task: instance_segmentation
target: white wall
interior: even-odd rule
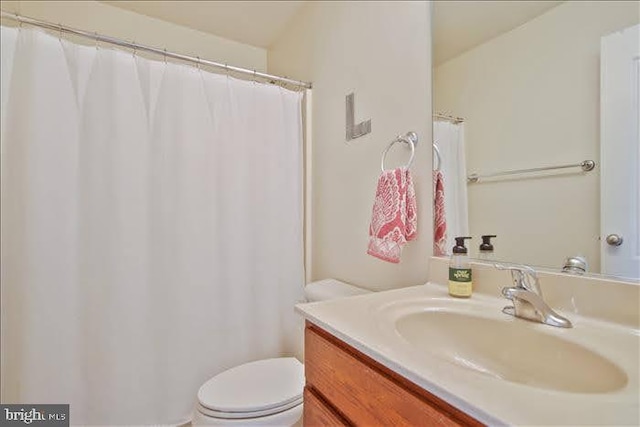
[[[269,72],[313,82],[312,243],[312,279],[332,277],[372,289],[385,289],[422,283],[427,280],[429,256],[432,252],[431,147],[431,67],[430,2],[311,2],[304,7],[287,30],[268,51]],[[367,255],[368,229],[382,151],[395,136],[410,130],[416,131],[421,137],[412,171],[418,197],[418,239],[406,245],[400,265],[390,264]],[[372,119],[372,132],[368,135],[345,143],[345,95],[355,92],[356,122]],[[395,166],[408,159],[409,149],[397,146]],[[394,166],[390,156],[388,166]]]
[[[640,7],[638,2],[595,2],[569,1],[523,25],[443,64],[434,70],[434,109],[464,117],[468,173],[479,173],[577,162],[588,159],[599,160],[599,62],[600,36],[640,22]],[[512,179],[469,185],[470,229],[475,238],[472,245],[477,249],[480,234],[498,234],[495,245],[498,258],[539,265],[560,267],[565,257],[581,253],[587,257],[591,271],[599,271],[599,169],[586,174],[572,173],[567,175],[540,178]]]
[[[2,1],[1,6],[2,10],[26,16],[118,38],[168,50],[174,52],[246,68],[265,71],[267,64],[267,54],[265,49],[240,43],[111,6],[97,1],[83,0],[85,1]]]

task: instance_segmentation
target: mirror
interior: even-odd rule
[[[638,231],[639,167],[638,112],[618,111],[600,105],[610,96],[602,93],[601,86],[613,67],[603,63],[601,73],[601,58],[607,36],[638,25],[640,21],[640,3],[620,1],[514,2],[476,1],[435,1],[433,12],[434,33],[433,82],[434,142],[439,150],[434,153],[434,168],[442,173],[448,241],[440,240],[441,255],[451,254],[453,235],[468,235],[473,237],[468,246],[471,257],[479,257],[480,235],[495,235],[493,259],[561,270],[567,257],[583,257],[587,272],[627,277],[632,275],[611,270],[609,257],[623,250],[603,242],[609,234],[624,234],[626,249],[635,251],[625,262],[640,264]],[[608,190],[604,182],[607,171],[618,168],[601,164],[609,142],[601,137],[612,124],[601,124],[601,113],[609,117],[631,117],[636,123],[626,122],[629,131],[623,157],[635,159],[617,190]],[[634,216],[629,224],[604,224],[606,208]],[[571,166],[564,168],[500,175],[469,182],[469,174],[490,175],[509,171],[547,168],[554,166]],[[622,205],[601,207],[600,201],[610,196],[621,201]],[[586,160],[596,162],[592,171],[584,171],[579,165]],[[636,108],[638,88],[629,87],[626,93],[636,92]],[[624,232],[616,230],[617,226],[626,227]]]

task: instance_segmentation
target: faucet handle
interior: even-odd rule
[[[536,271],[531,267],[524,265],[507,266],[499,264],[494,264],[494,267],[500,270],[505,270],[510,271],[515,286],[519,288],[523,288],[542,296]]]
[[[513,282],[516,287],[522,288],[526,288],[525,281],[525,274],[523,270],[516,268],[506,268],[506,270],[510,271],[512,279]]]

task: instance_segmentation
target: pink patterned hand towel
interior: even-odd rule
[[[434,256],[441,256],[446,255],[447,251],[446,245],[447,239],[447,229],[445,209],[444,184],[444,177],[442,171],[438,170],[433,171],[434,211]]]
[[[409,171],[404,168],[398,168],[394,170],[383,171],[378,181],[369,232],[370,238],[367,253],[380,259],[394,263],[399,263],[402,249],[406,242],[415,239],[417,232],[417,217],[415,192]]]

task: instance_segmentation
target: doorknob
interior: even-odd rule
[[[606,237],[606,241],[609,245],[614,246],[620,246],[623,242],[623,237],[617,234],[610,234]]]

